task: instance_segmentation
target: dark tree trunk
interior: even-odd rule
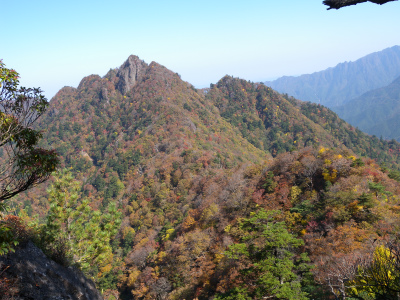
[[[343,7],[357,4],[365,2],[370,2],[382,5],[383,4],[393,1],[398,1],[396,0],[324,0],[323,3],[328,6],[329,6],[328,10],[331,9],[338,9]]]

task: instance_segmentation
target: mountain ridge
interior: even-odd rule
[[[391,82],[400,75],[400,46],[393,46],[393,47],[369,54],[353,62],[344,62],[330,68],[310,74],[306,74],[295,77],[293,76],[284,76],[273,81],[264,82],[281,93],[286,93],[300,100],[323,104],[328,107],[334,107],[342,104],[370,90],[385,86]]]
[[[372,135],[381,136],[386,139],[395,139],[400,142],[399,122],[398,122],[400,111],[400,76],[391,83],[391,84],[368,92],[348,102],[342,106],[336,107],[334,109],[343,119],[364,131]]]

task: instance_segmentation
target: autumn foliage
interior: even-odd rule
[[[276,92],[265,86],[226,76],[208,89],[198,90],[164,67],[154,62],[145,66],[132,89],[122,95],[117,88],[119,70],[111,70],[102,78],[96,75],[85,77],[77,88],[64,87],[51,101],[47,112],[37,126],[44,131],[42,145],[52,145],[61,156],[61,165],[69,169],[72,186],[64,192],[72,207],[63,206],[63,196],[54,188],[61,183],[55,178],[48,193],[45,185],[19,196],[14,201],[22,206],[26,214],[46,220],[51,234],[65,240],[71,231],[70,253],[85,260],[84,269],[97,278],[97,284],[110,298],[116,295],[122,299],[234,299],[264,299],[333,299],[349,295],[348,281],[353,280],[359,262],[367,259],[378,245],[383,245],[393,238],[398,229],[400,208],[400,183],[395,180],[400,161],[399,144],[368,136],[340,120],[337,115],[322,106],[301,102]],[[85,220],[91,230],[105,235],[99,267],[92,266],[98,257],[81,255],[86,245],[92,245],[95,238],[80,245],[78,232],[69,227],[69,220]],[[89,218],[80,218],[85,214],[99,218],[111,211],[116,217],[112,223],[120,228],[112,233],[97,231]],[[61,227],[64,233],[56,236]]]

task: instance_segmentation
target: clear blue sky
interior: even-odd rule
[[[284,75],[298,75],[322,70],[344,61],[353,61],[367,54],[400,44],[400,2],[393,2],[381,6],[369,3],[327,11],[321,0],[267,0],[227,1],[223,0],[151,1],[122,0],[106,1],[79,0],[61,1],[3,0],[0,5],[2,30],[1,31],[0,56],[9,68],[14,68],[20,73],[22,85],[29,87],[41,87],[49,99],[63,86],[77,86],[83,77],[92,74],[104,76],[109,69],[120,66],[130,54],[135,54],[148,63],[155,61],[180,74],[183,79],[198,87],[208,86],[227,74],[253,81],[264,81]]]

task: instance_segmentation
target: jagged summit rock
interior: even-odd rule
[[[145,72],[148,66],[144,61],[140,60],[138,56],[131,55],[121,66],[118,71],[116,76],[119,78],[116,87],[123,95],[130,91],[135,84],[139,81]]]

